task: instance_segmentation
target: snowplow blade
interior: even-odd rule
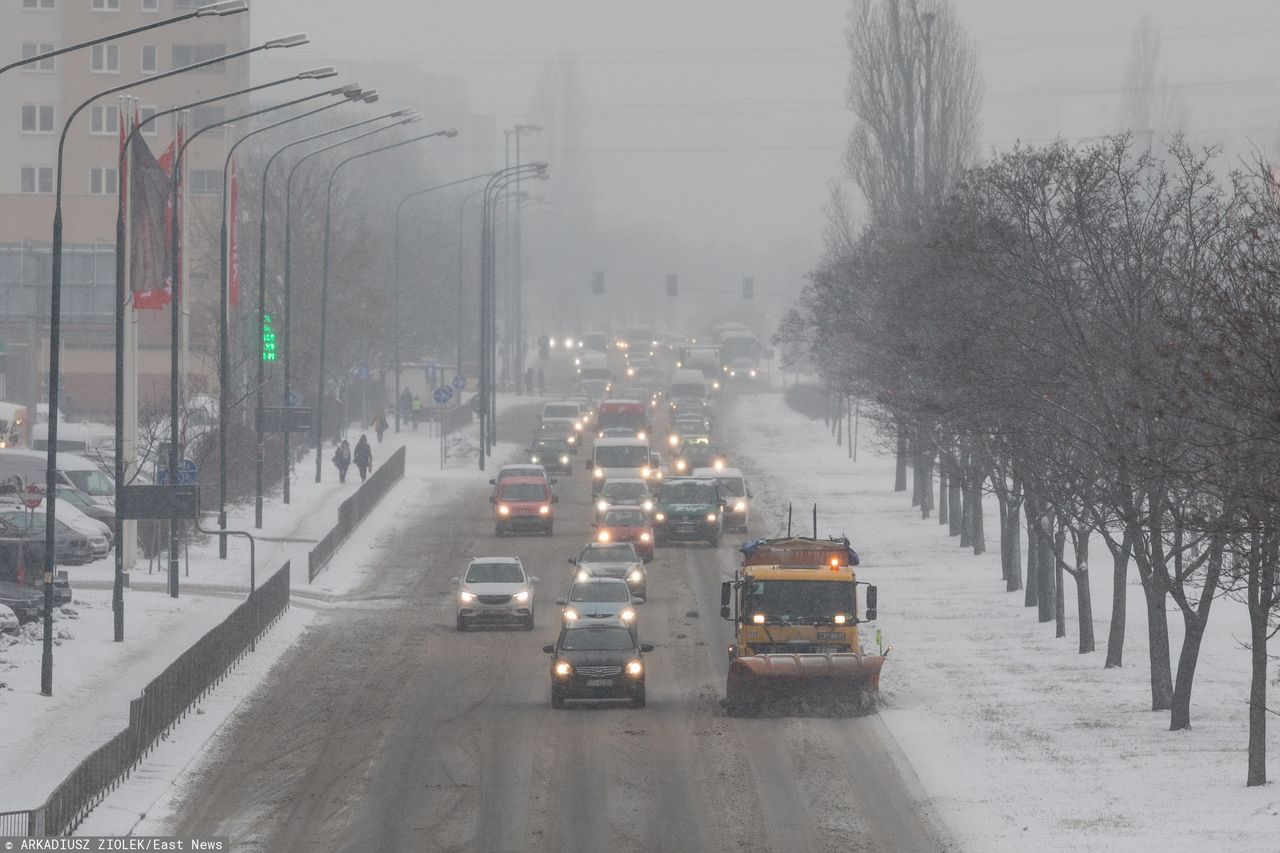
[[[728,674],[725,707],[733,715],[802,716],[840,716],[864,714],[873,709],[878,698],[879,677],[886,658],[848,653],[832,654],[769,654],[737,658],[731,661]]]

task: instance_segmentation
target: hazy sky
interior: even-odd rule
[[[661,220],[691,239],[777,247],[802,270],[820,248],[821,210],[830,180],[841,175],[841,152],[853,119],[843,104],[848,64],[844,41],[848,0],[649,0],[623,3],[610,0],[399,0],[254,0],[252,13],[255,38],[304,29],[312,38],[311,54],[341,67],[343,58],[419,60],[429,70],[465,77],[471,110],[496,114],[499,127],[525,118],[539,66],[563,52],[578,55],[589,122],[586,140],[602,210],[612,221]],[[1170,90],[1183,96],[1196,143],[1224,139],[1236,152],[1273,144],[1280,86],[1280,4],[1273,0],[954,0],[960,17],[977,41],[988,94],[982,121],[984,146],[1006,146],[1019,137],[1031,140],[1095,135],[1115,130],[1121,74],[1132,28],[1142,12],[1155,14],[1164,36],[1165,71]],[[468,140],[470,145],[499,147],[499,140]],[[394,85],[381,86],[394,101]]]

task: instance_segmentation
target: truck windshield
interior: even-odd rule
[[[830,620],[836,613],[852,616],[855,604],[854,583],[845,581],[808,581],[752,580],[745,589],[743,616],[750,620],[755,614],[764,614],[769,621],[798,622],[809,622],[817,620]]]
[[[595,463],[599,466],[606,468],[638,468],[649,464],[649,455],[647,446],[597,446],[595,450]]]

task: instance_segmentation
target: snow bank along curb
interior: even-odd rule
[[[316,546],[308,555],[308,582],[314,581],[315,577],[323,570],[336,552],[373,508],[403,476],[405,471],[405,446],[401,447],[360,486],[354,494],[340,505],[338,513],[338,523]]]
[[[226,619],[201,638],[144,688],[140,696],[130,702],[129,725],[79,764],[38,808],[15,812],[0,812],[0,836],[59,836],[71,832],[103,798],[130,774],[141,759],[245,656],[288,607],[290,594],[290,565],[287,561],[270,579],[247,597]]]

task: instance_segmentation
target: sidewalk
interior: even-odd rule
[[[166,576],[160,569],[148,575],[146,561],[138,561],[125,594],[125,643],[114,643],[111,592],[114,569],[113,556],[90,565],[68,568],[76,601],[54,614],[53,696],[40,695],[41,633],[39,623],[28,625],[20,637],[0,636],[0,778],[22,781],[0,792],[0,811],[35,807],[88,754],[127,725],[129,702],[186,648],[229,614],[249,590],[249,545],[244,539],[229,538],[228,559],[218,560],[216,536],[192,540],[177,599],[167,596]],[[253,531],[253,501],[228,509],[228,528],[260,533],[256,557],[258,581],[264,581],[287,560],[293,560],[291,578],[295,606],[321,606],[347,592],[373,569],[359,558],[375,547],[375,531],[401,516],[408,495],[427,484],[481,478],[475,462],[476,425],[447,438],[447,468],[440,472],[439,437],[429,437],[425,425],[415,432],[406,424],[399,435],[388,430],[381,445],[371,433],[375,467],[403,444],[408,453],[405,482],[397,484],[313,584],[307,584],[307,552],[337,521],[337,507],[360,486],[358,474],[353,467],[345,484],[340,484],[327,447],[320,484],[314,483],[314,456],[296,467],[290,505],[281,503],[278,484],[264,506],[264,528]],[[538,400],[531,397],[499,398],[499,411]],[[309,620],[288,618],[282,625],[299,635]],[[451,490],[434,488],[433,499],[445,499]]]

